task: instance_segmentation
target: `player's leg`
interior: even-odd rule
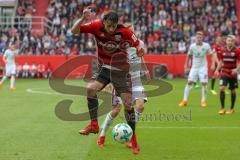
[[[10,90],[14,91],[15,89],[16,91],[16,87],[14,86],[15,82],[15,74],[11,74],[10,83]]]
[[[137,123],[139,121],[140,117],[144,110],[144,104],[147,100],[147,98],[138,98],[140,99],[136,99],[135,102],[136,105],[135,110],[135,123]],[[136,134],[137,133],[133,134],[131,141],[128,142],[127,145],[129,148],[133,148],[133,152],[137,154],[140,150],[138,145],[137,142]],[[136,145],[135,143],[136,147],[134,149],[132,143],[133,142],[135,141]]]
[[[231,114],[235,112],[234,108],[236,99],[236,88],[238,88],[238,80],[236,79],[231,78],[229,83],[230,83],[229,89],[231,90],[231,105],[230,110],[227,111],[226,114]]]
[[[103,123],[102,129],[99,137],[98,138],[97,143],[99,147],[103,147],[105,142],[105,139],[107,131],[115,118],[117,117],[120,112],[121,108],[121,106],[122,105],[118,104],[112,107],[114,108],[111,110],[112,111],[108,113]]]
[[[79,131],[80,134],[84,135],[88,135],[90,133],[97,133],[99,132],[98,119],[98,102],[97,91],[100,91],[105,85],[105,84],[100,82],[96,80],[92,80],[94,81],[90,81],[87,85],[87,99],[89,112],[91,121],[89,125],[85,128]]]
[[[108,69],[104,68],[100,68],[98,75],[94,76],[91,81],[87,84],[87,99],[89,112],[91,121],[89,125],[85,128],[79,131],[79,133],[83,135],[87,135],[90,133],[97,133],[99,132],[98,119],[97,121],[98,113],[98,103],[97,92],[103,89],[110,81],[109,76],[110,78],[110,72]]]
[[[207,105],[206,103],[207,89],[207,83],[202,83],[202,91],[200,92],[202,92],[201,96],[202,95],[201,101],[201,105],[204,109]]]
[[[10,66],[6,65],[5,68],[5,73],[2,78],[0,83],[0,87],[3,86],[4,82],[8,79],[6,78],[9,77],[11,73],[10,72]]]
[[[208,70],[207,68],[203,68],[199,70],[199,77],[200,81],[202,84],[202,89],[201,96],[202,94],[201,102],[201,106],[204,108],[207,106],[206,103],[207,90],[208,76]]]
[[[7,78],[8,77],[4,74],[2,78],[0,83],[0,87],[3,86],[3,85]]]
[[[211,92],[213,95],[217,95],[217,92],[214,90],[215,84],[217,77],[217,76],[213,74],[211,80]],[[216,66],[215,69],[213,72],[214,73],[216,69]]]
[[[16,90],[16,87],[14,86],[15,82],[16,68],[16,67],[14,64],[11,68],[11,75],[10,84],[10,88],[12,91]]]
[[[217,95],[217,93],[214,89],[216,78],[214,75],[211,79],[211,92],[213,95]]]
[[[193,69],[193,67],[190,71],[188,78],[188,81],[185,87],[184,91],[184,95],[183,99],[179,104],[180,107],[187,106],[188,96],[189,98],[190,91],[192,87],[193,82],[196,82],[198,78],[198,71],[197,69]]]
[[[221,77],[219,83],[220,81],[220,98],[221,108],[218,113],[221,115],[225,114],[225,87],[227,86],[228,82],[228,78],[226,77]]]
[[[131,105],[131,94],[129,93],[122,93],[121,96],[121,98],[123,102],[125,109],[125,117],[128,124],[132,129],[133,133],[132,139],[131,140],[132,150],[134,154],[138,154],[140,150],[139,149],[137,141],[135,132],[136,124],[135,110],[134,109]]]

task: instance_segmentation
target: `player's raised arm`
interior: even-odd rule
[[[81,27],[80,27],[83,23],[83,21],[89,17],[90,17],[91,13],[91,9],[92,8],[88,7],[87,8],[83,10],[83,14],[80,18],[80,19],[77,20],[74,24],[71,29],[71,32],[76,35],[79,35],[81,31],[80,30]]]

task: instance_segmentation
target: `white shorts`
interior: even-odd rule
[[[132,102],[133,104],[137,101],[135,100],[142,99],[146,102],[147,102],[147,97],[144,92],[144,87],[142,86],[135,86],[137,87],[133,87],[132,90]],[[115,89],[113,89],[112,96],[112,106],[116,106],[117,105],[122,104],[122,101],[120,97],[118,96],[116,96],[115,91]]]
[[[5,72],[6,76],[9,76],[13,74],[16,74],[16,65],[14,64],[12,65],[6,65]]]
[[[207,83],[208,81],[208,69],[204,67],[202,68],[191,68],[188,78],[188,81],[197,82],[198,80],[199,79],[201,83]]]

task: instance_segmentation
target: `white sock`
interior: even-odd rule
[[[135,108],[135,122],[138,122],[140,117],[142,113],[138,112]]]
[[[185,86],[184,95],[184,99],[182,100],[187,101],[188,99],[191,88],[191,85],[186,84],[188,85]]]
[[[7,78],[7,76],[3,76],[1,82],[1,83],[5,83],[4,82]]]
[[[16,76],[11,76],[10,83],[10,88],[13,88],[14,87],[15,77]]]
[[[207,90],[207,86],[202,86],[202,101],[206,101]]]
[[[109,114],[111,113],[108,113],[105,119],[103,124],[102,129],[100,136],[106,136],[106,133],[108,129],[113,121],[114,117],[113,119],[111,115]]]

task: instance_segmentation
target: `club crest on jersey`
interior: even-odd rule
[[[235,56],[235,52],[231,52],[231,56]]]

